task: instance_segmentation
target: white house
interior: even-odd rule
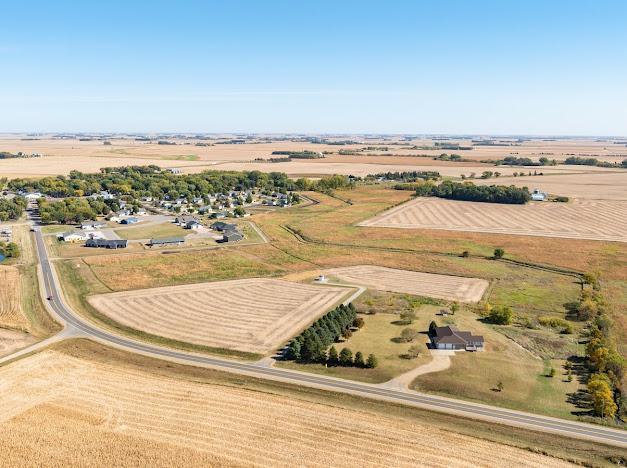
[[[77,242],[84,241],[88,239],[88,237],[87,233],[79,231],[68,231],[58,235],[58,238],[66,242]]]
[[[540,189],[534,189],[531,195],[532,200],[537,201],[544,201],[548,198],[548,194],[539,190]]]

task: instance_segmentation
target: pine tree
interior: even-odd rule
[[[353,364],[353,360],[352,351],[348,348],[343,348],[340,352],[339,357],[339,361],[340,365],[345,366],[352,366]]]
[[[333,366],[337,366],[339,361],[338,353],[335,347],[333,346],[332,346],[329,351],[328,356],[328,365]]]
[[[369,355],[366,362],[366,367],[372,369],[376,368],[378,365],[378,361],[375,355],[373,354],[369,354]]]
[[[365,367],[365,363],[364,358],[362,352],[358,351],[359,352],[356,352],[354,360],[354,365],[357,367],[361,368]]]
[[[301,345],[299,341],[295,339],[290,344],[287,350],[286,357],[287,359],[294,360],[300,360],[301,358]]]

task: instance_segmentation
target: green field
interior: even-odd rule
[[[131,240],[147,239],[169,237],[181,237],[191,233],[192,232],[170,222],[166,222],[158,224],[151,224],[144,226],[134,226],[119,228],[115,230],[116,234],[121,238]]]

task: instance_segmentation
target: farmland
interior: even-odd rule
[[[369,265],[359,265],[359,266],[331,269],[327,273],[349,283],[366,286],[369,288],[415,295],[466,302],[478,302],[482,297],[488,285],[487,281],[474,278],[468,278],[433,274],[400,270]]]
[[[279,346],[317,317],[340,301],[351,289],[336,287],[314,286],[269,279],[247,279],[230,281],[141,290],[93,296],[88,299],[94,307],[118,323],[155,335],[214,348],[226,348],[246,352],[264,354]]]
[[[405,204],[397,207],[359,224],[360,226],[371,227],[438,229],[471,232],[500,233],[504,234],[627,242],[627,201],[575,201],[571,203],[534,203],[521,206],[457,201],[428,198],[417,198]]]
[[[566,466],[566,461],[521,449],[526,447],[558,456],[598,463],[611,454],[612,449],[573,440],[566,451],[564,440],[550,434],[542,437],[520,429],[497,430],[485,423],[459,424],[459,419],[372,401],[356,412],[357,399],[314,390],[302,391],[284,384],[273,384],[211,371],[164,365],[158,361],[83,342],[73,342],[22,360],[0,369],[2,422],[0,429],[2,450],[8,464],[62,464],[92,458],[102,464],[139,464],[149,462],[155,466],[168,466],[184,457],[191,464],[236,464],[240,462],[286,466],[296,463],[306,466],[325,464],[348,466],[440,464],[444,461],[440,447],[445,443],[450,450],[445,457],[446,463],[455,465],[504,463],[517,464],[524,460],[526,466]],[[341,437],[342,443],[329,446],[322,452],[318,447],[330,437]],[[287,429],[279,440],[276,436],[276,427]]]

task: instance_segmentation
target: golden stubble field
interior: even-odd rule
[[[627,242],[627,201],[579,200],[569,203],[559,203],[543,202],[524,205],[513,205],[449,200],[427,197],[419,197],[402,205],[393,208],[358,224],[364,227],[380,227],[414,229],[432,229],[517,235]]]
[[[350,174],[362,176],[379,172],[413,170],[437,170],[446,176],[457,177],[474,172],[479,176],[483,170],[497,170],[506,176],[522,169],[505,167],[495,168],[478,161],[500,159],[508,155],[537,159],[542,156],[564,160],[569,154],[615,162],[627,158],[627,146],[581,139],[551,141],[535,140],[523,142],[520,146],[478,146],[471,150],[431,150],[409,149],[413,146],[431,146],[436,142],[431,140],[395,141],[369,140],[361,144],[340,145],[316,144],[304,142],[254,140],[245,144],[217,144],[201,141],[214,146],[196,146],[197,140],[172,139],[177,145],[159,145],[154,142],[142,142],[131,139],[110,139],[111,145],[105,146],[102,141],[80,141],[76,139],[54,139],[50,136],[43,136],[39,139],[25,140],[15,135],[0,136],[0,151],[35,153],[43,154],[42,158],[0,160],[0,176],[12,177],[30,177],[65,174],[72,170],[94,172],[103,167],[153,164],[163,167],[178,167],[184,172],[197,172],[208,169],[282,171],[295,177],[299,176],[331,174]],[[311,160],[296,160],[286,163],[273,163],[255,160],[268,160],[274,151],[299,151],[332,152],[325,159]],[[598,169],[579,166],[533,168],[548,174],[575,173],[588,173]],[[456,153],[473,162],[457,163],[435,161],[429,158],[442,153]],[[347,151],[363,149],[369,146],[379,149],[365,150],[354,155],[339,155],[340,150]],[[470,145],[468,140],[454,140],[463,145]]]
[[[338,303],[351,292],[352,288],[310,285],[273,279],[257,278],[166,287],[104,294],[89,297],[89,302],[102,313],[120,324],[155,335],[199,345],[263,354],[275,349],[305,327],[317,317]]]
[[[326,273],[349,283],[368,287],[372,289],[416,295],[448,300],[467,302],[479,302],[490,282],[482,279],[417,272],[370,265],[358,265],[349,267],[330,269]]]
[[[156,375],[140,369],[102,360],[92,361],[53,350],[49,350],[0,368],[0,449],[6,466],[134,466],[138,465],[169,466],[184,464],[188,466],[226,465],[269,466],[469,466],[520,465],[540,467],[567,466],[565,462],[539,454],[458,434],[405,419],[308,401],[295,397],[165,375]]]

